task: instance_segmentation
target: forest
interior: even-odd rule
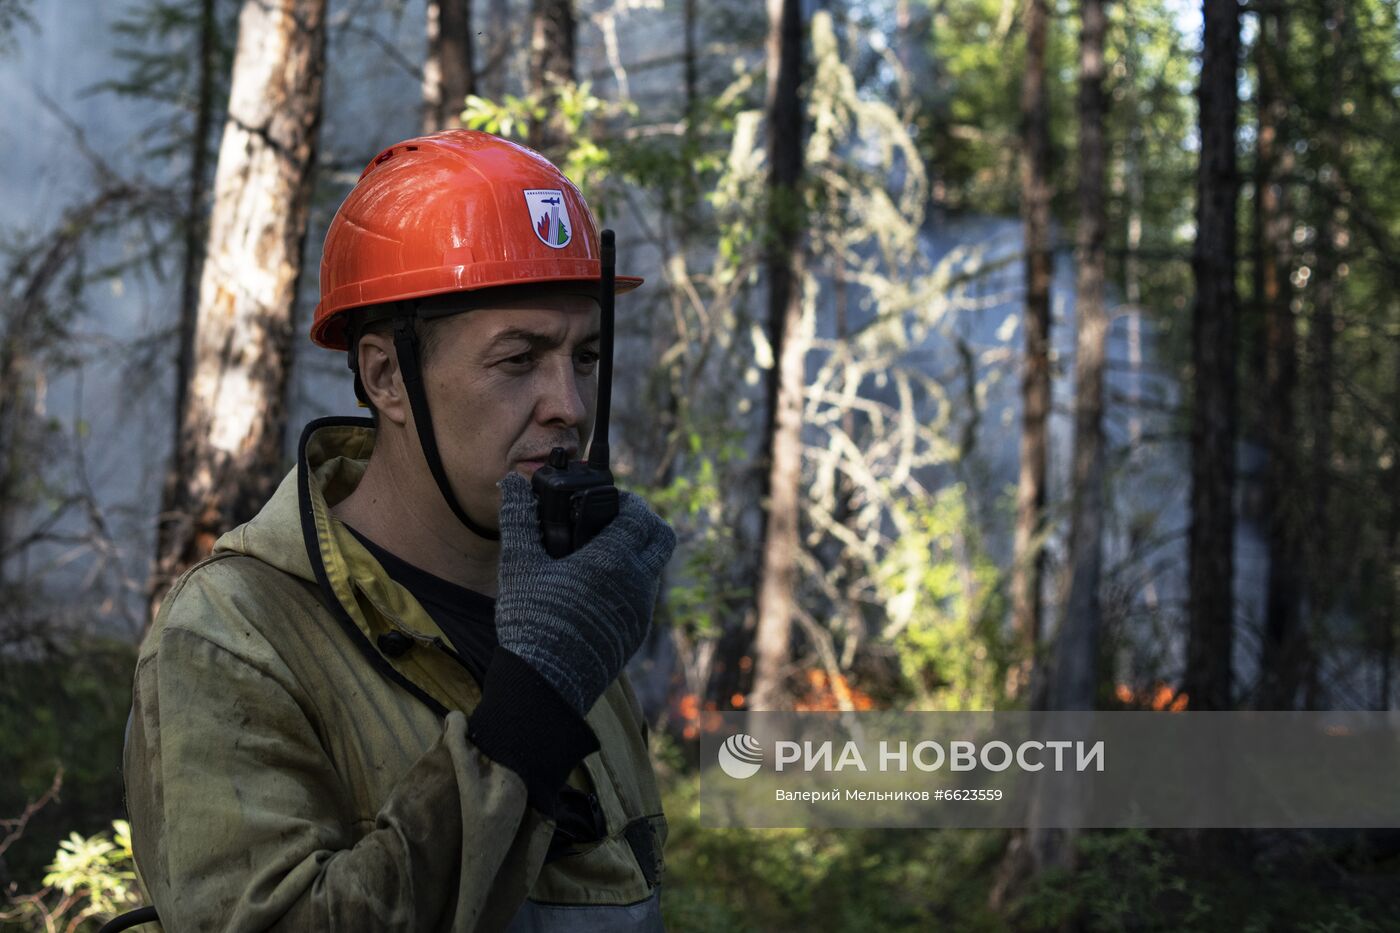
[[[1088,830],[1043,838],[1023,830],[707,829],[699,819],[698,746],[708,721],[723,710],[1391,711],[1400,624],[1400,183],[1400,5],[1393,0],[46,0],[0,0],[0,152],[0,581],[0,929],[86,931],[144,901],[133,869],[121,764],[137,649],[168,588],[226,531],[252,518],[295,463],[297,436],[311,418],[357,412],[345,359],[307,340],[326,226],[364,167],[395,141],[452,128],[482,129],[539,150],[562,168],[618,239],[618,262],[647,282],[618,301],[612,450],[618,483],[648,500],[679,537],[648,637],[627,668],[646,717],[669,825],[663,910],[669,930],[1400,930],[1400,830]]]

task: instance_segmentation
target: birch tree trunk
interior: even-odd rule
[[[1264,366],[1263,421],[1267,454],[1264,479],[1269,560],[1264,634],[1260,656],[1261,686],[1258,706],[1263,709],[1292,709],[1295,703],[1304,651],[1300,610],[1302,561],[1296,505],[1302,491],[1296,483],[1294,395],[1296,383],[1296,336],[1289,279],[1293,219],[1289,211],[1288,179],[1295,169],[1287,117],[1289,106],[1282,76],[1288,53],[1288,21],[1277,7],[1259,13],[1260,34],[1255,44],[1258,74],[1255,208],[1256,260],[1254,264],[1255,298],[1264,328]]]
[[[200,287],[192,373],[176,459],[177,487],[173,507],[161,515],[157,573],[166,583],[207,554],[219,534],[256,513],[281,477],[286,388],[292,335],[292,311],[301,267],[321,110],[326,0],[246,0],[241,12],[228,111],[214,182],[214,203]]]
[[[1235,282],[1237,220],[1236,135],[1238,115],[1239,6],[1236,0],[1204,0],[1204,49],[1199,88],[1201,144],[1197,188],[1197,234],[1192,260],[1196,283],[1192,339],[1194,382],[1191,434],[1192,466],[1189,560],[1190,602],[1185,687],[1192,709],[1226,709],[1230,707],[1233,607],[1233,505],[1236,423],[1236,305]]]
[[[1051,708],[1093,710],[1096,690],[1101,608],[1099,597],[1105,493],[1105,446],[1103,430],[1105,346],[1109,323],[1104,302],[1106,215],[1105,205],[1106,115],[1104,45],[1107,22],[1103,0],[1083,0],[1078,118],[1079,122],[1079,215],[1077,237],[1076,355],[1075,360],[1075,422],[1068,585],[1064,615],[1058,634]]]
[[[462,126],[460,119],[466,97],[474,92],[474,55],[470,0],[427,0],[427,27],[428,47],[423,74],[424,133],[430,133]]]
[[[1050,237],[1051,202],[1049,113],[1045,55],[1049,13],[1046,0],[1028,0],[1026,15],[1027,50],[1021,98],[1022,132],[1021,179],[1022,214],[1024,222],[1026,295],[1024,317],[1026,346],[1021,389],[1023,412],[1011,589],[1013,629],[1027,658],[1032,658],[1040,639],[1042,612],[1041,585],[1044,557],[1040,541],[1046,502],[1047,421],[1051,390],[1048,355],[1053,258]]]
[[[765,431],[767,477],[762,487],[766,505],[759,576],[753,694],[746,706],[761,710],[775,708],[787,669],[795,596],[801,467],[801,424],[807,342],[802,332],[803,230],[800,180],[803,169],[802,108],[798,93],[802,67],[803,24],[800,0],[768,0],[769,29],[767,38],[768,218],[770,244],[767,259],[769,336],[775,361],[767,376],[768,402]]]

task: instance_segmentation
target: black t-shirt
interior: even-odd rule
[[[347,525],[350,531],[375,558],[394,581],[410,591],[446,636],[483,691],[483,703],[486,699],[485,672],[498,643],[494,620],[495,599],[452,583],[404,561]],[[519,743],[514,758],[502,759],[499,746],[494,754],[524,776],[535,775],[528,762],[540,747],[555,751],[563,745],[576,750],[575,756],[565,755],[571,764],[599,745],[592,731],[527,664],[507,654],[499,668],[508,671],[515,666],[538,684],[540,690],[550,694],[542,708],[555,708],[559,721],[577,721],[561,732],[551,733],[548,726],[549,717],[530,720],[528,728],[508,728],[508,733]],[[535,803],[558,823],[546,858],[547,862],[571,853],[575,844],[594,842],[607,837],[607,823],[594,795],[564,784],[566,771],[555,775],[546,793],[541,791],[532,777],[525,777]],[[570,730],[580,730],[587,735],[587,740],[570,739]],[[557,795],[557,803],[541,797]],[[511,674],[500,675],[509,681]],[[512,709],[517,716],[523,711]]]
[[[484,683],[485,671],[498,644],[494,620],[495,599],[438,577],[399,558],[347,525],[350,531],[381,565],[392,579],[410,592],[449,639],[454,648],[480,685]]]

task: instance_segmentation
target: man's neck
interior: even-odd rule
[[[331,508],[331,515],[403,560],[429,573],[490,597],[496,597],[499,543],[480,538],[463,526],[446,506],[435,484],[402,479],[402,471],[388,468],[372,455],[365,474],[351,494]]]

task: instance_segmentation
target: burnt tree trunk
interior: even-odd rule
[[[1236,133],[1238,116],[1239,10],[1237,0],[1204,0],[1204,48],[1199,90],[1201,151],[1197,182],[1197,235],[1192,258],[1196,287],[1192,316],[1192,350],[1194,385],[1191,431],[1192,469],[1189,544],[1189,621],[1185,684],[1192,709],[1228,709],[1231,703],[1233,540],[1234,447],[1236,432],[1236,305],[1235,282],[1237,219]]]
[[[176,462],[177,484],[173,507],[161,517],[157,574],[167,582],[207,554],[219,534],[254,514],[275,487],[283,468],[281,454],[294,299],[301,267],[321,110],[326,0],[247,0],[241,11],[228,111],[214,182],[214,202],[200,286],[192,369]]]
[[[1047,0],[1028,0],[1026,18],[1026,61],[1021,93],[1022,145],[1021,162],[1021,211],[1024,222],[1026,294],[1024,316],[1026,347],[1022,370],[1022,429],[1011,586],[1013,630],[1027,659],[1033,658],[1040,640],[1043,611],[1041,593],[1044,562],[1041,531],[1045,518],[1047,469],[1047,425],[1051,387],[1048,353],[1052,272],[1050,148],[1048,92],[1046,82],[1046,43],[1049,15]]]
[[[802,108],[799,92],[803,62],[803,26],[800,0],[768,0],[769,30],[767,40],[768,222],[768,326],[775,366],[768,371],[763,497],[766,503],[759,575],[753,693],[748,708],[772,709],[779,696],[787,670],[796,583],[801,462],[801,421],[807,342],[802,332],[803,230],[800,180],[803,169]]]
[[[460,127],[465,98],[474,92],[474,55],[470,0],[427,0],[427,31],[428,45],[423,72],[423,103],[424,109],[423,132],[428,133]]]

